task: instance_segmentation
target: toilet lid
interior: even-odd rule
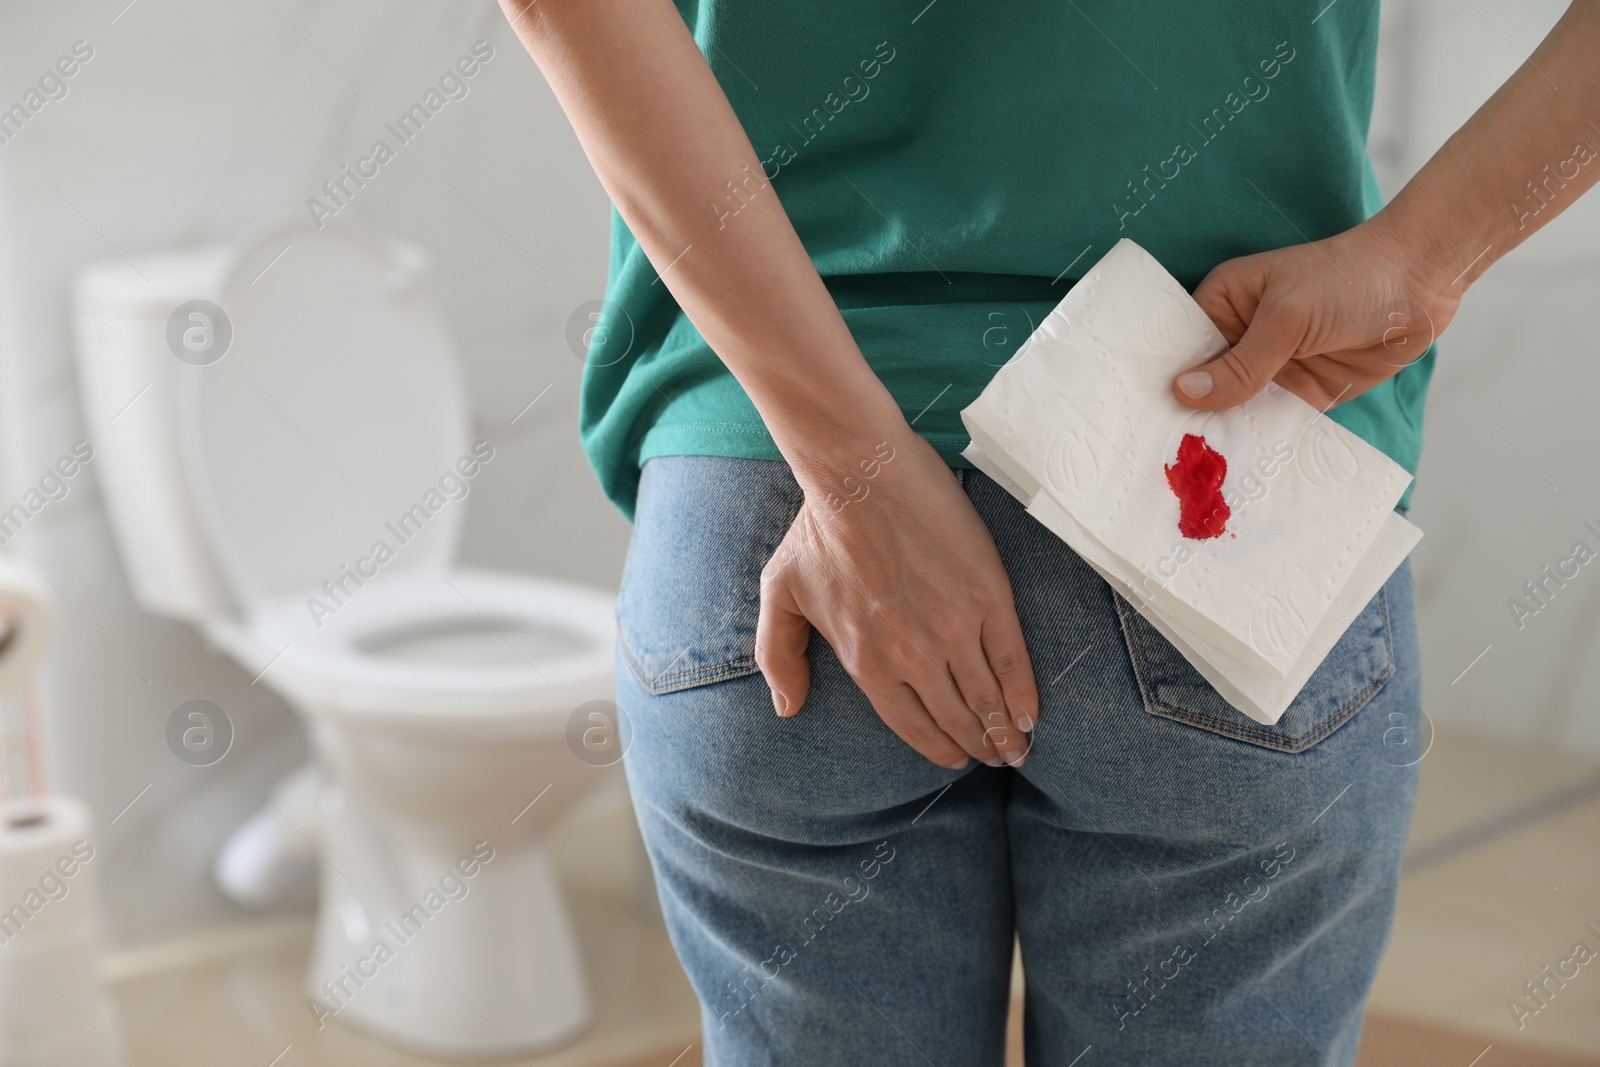
[[[392,570],[441,569],[454,557],[465,500],[489,448],[472,451],[464,392],[443,322],[416,287],[421,257],[340,222],[320,231],[294,221],[267,226],[236,243],[215,295],[232,333],[231,346],[213,363],[180,366],[180,440],[198,508],[232,592],[247,606],[291,592],[346,598],[360,589],[355,578]]]

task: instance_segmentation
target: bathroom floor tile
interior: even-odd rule
[[[1516,1018],[1507,1002],[1518,997],[1533,1008],[1523,985],[1567,958],[1578,940],[1600,952],[1600,939],[1587,924],[1600,928],[1600,800],[1566,809],[1403,878],[1395,933],[1374,987],[1373,1006],[1378,1010],[1557,1051],[1594,1054],[1600,1049],[1600,958],[1582,968],[1551,995],[1535,1016]]]
[[[1600,774],[1600,761],[1442,730],[1426,759],[1394,935],[1375,985],[1359,1067],[1465,1067],[1482,1052],[1476,1067],[1576,1067],[1600,1064],[1600,959],[1585,967],[1519,1028],[1506,1003],[1544,968],[1564,960],[1579,939],[1600,951],[1600,939],[1585,924],[1600,926],[1600,790],[1589,789]],[[282,917],[122,955],[111,965],[109,979],[121,1026],[121,1050],[135,1067],[198,1067],[218,1063],[252,1063],[282,1067],[443,1067],[332,1023],[319,1033],[299,989],[311,941],[310,914]],[[553,851],[563,870],[595,1000],[596,1016],[588,1034],[556,1053],[524,1058],[509,1051],[501,1064],[540,1067],[699,1067],[698,1009],[661,926],[640,907],[641,859],[633,849],[609,858],[591,854],[594,841],[621,839],[622,807],[613,798],[580,818]],[[1020,1063],[1019,1012],[1013,1011],[1009,1063]]]
[[[1394,934],[1375,983],[1370,1008],[1374,1014],[1482,1037],[1496,1046],[1480,1067],[1519,1062],[1510,1047],[1590,1058],[1581,1062],[1600,1063],[1600,958],[1582,968],[1562,986],[1552,984],[1546,1007],[1530,1000],[1524,985],[1565,960],[1579,940],[1600,953],[1600,935],[1585,924],[1600,928],[1600,790],[1595,789],[1600,762],[1546,748],[1444,730],[1423,765],[1417,817],[1407,855]],[[1507,1002],[1518,997],[1538,1014],[1518,1017]]]
[[[212,958],[183,965],[176,957],[182,948],[168,948],[167,966],[112,969],[111,988],[122,1032],[121,1050],[136,1067],[196,1067],[221,1063],[273,1064],[277,1067],[441,1067],[444,1063],[400,1050],[332,1021],[319,1031],[300,990],[311,943],[310,915],[271,922],[219,950],[202,953]],[[586,1035],[554,1053],[524,1057],[508,1048],[503,1064],[542,1067],[662,1067],[698,1041],[699,1014],[696,1002],[662,929],[625,906],[603,898],[577,898],[570,902],[589,974],[596,1015]],[[675,1067],[686,1067],[693,1059],[686,1055]]]
[[[1485,814],[1501,823],[1505,817],[1528,811],[1553,796],[1592,787],[1600,791],[1600,758],[1563,752],[1543,745],[1514,741],[1446,727],[1433,734],[1431,747],[1421,762],[1419,792],[1407,847],[1408,859],[1472,833],[1493,832],[1485,821]]]
[[[1356,1067],[1592,1067],[1598,1061],[1588,1056],[1572,1056],[1535,1049],[1528,1046],[1429,1025],[1403,1018],[1375,1015],[1368,1018]]]

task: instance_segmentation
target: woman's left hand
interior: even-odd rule
[[[1461,294],[1430,280],[1435,272],[1423,269],[1420,256],[1394,233],[1382,214],[1330,239],[1236,258],[1214,267],[1193,295],[1231,346],[1226,353],[1175,378],[1174,395],[1189,408],[1217,411],[1244,402],[1273,381],[1324,411],[1380,384],[1420,358],[1454,316]]]

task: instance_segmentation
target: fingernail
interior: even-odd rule
[[[969,757],[964,756],[957,762],[947,765],[949,769],[956,770],[961,770],[967,767],[971,761]]]
[[[997,758],[995,759],[987,759],[983,761],[987,766],[999,768],[1006,765],[1002,759]]]
[[[1209,372],[1202,370],[1195,370],[1179,375],[1176,381],[1179,389],[1187,395],[1193,398],[1203,397],[1213,392],[1213,380]]]
[[[1021,761],[1025,758],[1026,753],[1021,750],[1011,750],[1002,754],[1005,762],[1010,765],[1015,766],[1020,765]]]
[[[772,693],[772,698],[777,715],[781,717],[787,715],[788,703],[787,698],[775,689]]]
[[[1034,720],[1029,716],[1024,714],[1018,717],[1017,722],[1019,728],[1025,733],[1031,732],[1034,725]]]

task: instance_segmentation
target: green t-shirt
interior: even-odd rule
[[[1232,257],[1328,237],[1360,223],[1384,203],[1366,149],[1374,82],[1379,0],[1274,0],[1189,3],[1029,0],[997,5],[958,0],[814,0],[806,4],[756,4],[748,0],[678,0],[678,5],[762,161],[765,175],[732,175],[721,199],[708,192],[705,212],[732,227],[743,202],[777,194],[862,351],[914,427],[954,467],[969,439],[958,416],[1083,272],[1124,236],[1142,245],[1191,291],[1213,266]],[[640,469],[651,456],[691,454],[781,459],[753,404],[677,305],[620,217],[613,217],[607,304],[591,331],[579,421],[584,446],[607,494],[631,519]],[[1432,350],[1400,375],[1329,413],[1414,473],[1419,456],[1424,395],[1435,358]]]

